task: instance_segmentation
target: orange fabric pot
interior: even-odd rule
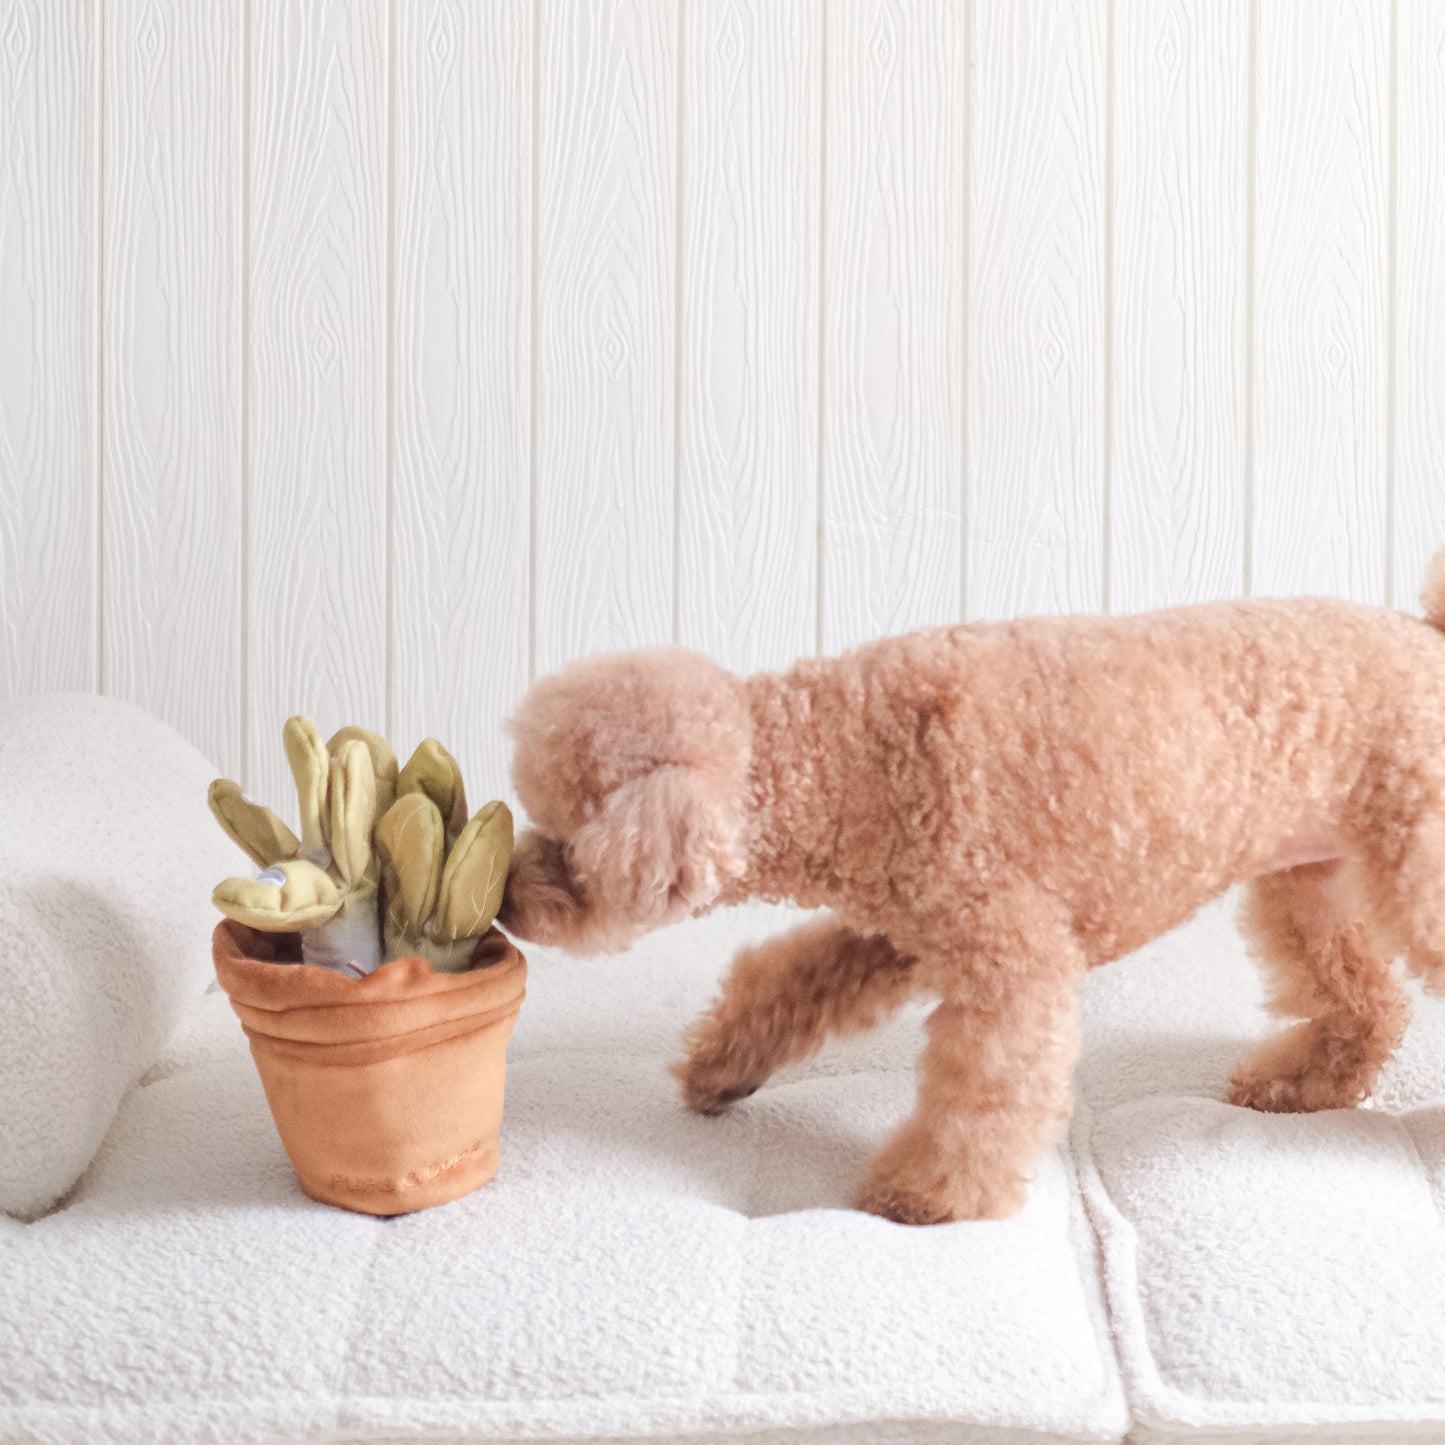
[[[299,935],[262,933],[226,919],[214,929],[213,954],[217,975],[244,1027],[280,1137],[306,1193],[323,1202],[375,1215],[399,1215],[458,1199],[491,1180],[498,1167],[506,1049],[525,991],[526,961],[506,937],[493,929],[477,945],[480,966],[461,974],[438,973],[420,956],[394,960],[360,980],[299,963]]]

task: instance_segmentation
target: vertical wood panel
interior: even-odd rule
[[[477,802],[506,792],[508,754],[502,723],[528,682],[530,419],[530,326],[532,5],[529,0],[491,0],[483,7],[457,0],[416,0],[397,11],[395,251],[395,416],[392,722],[398,750],[432,733],[454,750]]]
[[[1105,232],[1105,6],[1086,0],[976,0],[972,269],[969,615],[983,617],[1098,609],[1104,600]]]
[[[257,795],[284,802],[289,786],[279,740],[283,719],[299,710],[312,713],[325,732],[350,721],[384,729],[386,544],[386,263],[387,11],[384,0],[253,0],[249,572],[249,772]]]
[[[1245,333],[1249,78],[1249,8],[1245,0],[1115,0],[1113,412],[1112,607],[1121,613],[1239,594],[1243,590],[1246,463]]]
[[[1429,557],[1445,543],[1445,7],[1436,0],[1400,0],[1398,47],[1398,209],[1396,311],[1397,340],[1395,421],[1397,494],[1394,578],[1396,605],[1414,608]]]
[[[415,0],[252,0],[250,135],[242,136],[240,7],[221,0],[0,0],[0,695],[103,684],[167,716],[256,790],[286,800],[278,727],[291,710],[394,727],[402,746],[431,730],[459,749],[478,794],[502,790],[507,749],[497,725],[529,674],[594,649],[678,639],[746,669],[956,614],[963,580],[971,616],[1099,606],[1106,586],[1119,610],[1238,591],[1251,532],[1256,590],[1382,597],[1392,558],[1395,602],[1411,604],[1427,556],[1445,537],[1445,11],[1431,0],[1274,0],[1258,5],[1256,189],[1245,197],[1250,0],[1115,0],[1113,330],[1105,313],[1104,0]],[[1399,11],[1393,536],[1386,535],[1390,434],[1390,14]],[[249,386],[249,590],[240,596],[242,403]],[[1243,517],[1245,378],[1254,344],[1253,517]],[[395,188],[387,189],[388,23],[396,24]],[[1256,223],[1253,331],[1246,337],[1244,255],[1252,204]],[[393,288],[394,446],[388,457],[388,284]],[[241,238],[241,167],[250,165],[250,224]]]
[[[822,10],[816,0],[692,0],[687,9],[683,64],[682,248],[678,639],[743,672],[784,665],[816,645],[818,188]]]
[[[110,0],[107,12],[105,228],[104,667],[107,692],[132,700],[170,722],[229,773],[241,767],[240,606],[239,256],[241,13],[229,0]]]
[[[1385,584],[1388,57],[1389,8],[1372,0],[1276,0],[1260,8],[1258,66],[1257,256],[1255,454],[1255,589],[1262,594],[1320,592],[1382,602]]]
[[[92,6],[80,0],[0,0],[0,324],[5,339],[0,345],[0,700],[54,688],[91,689],[98,685],[94,402],[96,338],[94,332],[96,245],[93,73],[97,40]]]
[[[671,641],[673,633],[674,503],[676,60],[676,0],[559,0],[540,11],[538,261],[535,662],[540,673],[589,652]]]
[[[823,645],[830,652],[884,633],[958,620],[961,605],[963,437],[964,182],[967,90],[963,6],[948,0],[860,0],[830,8],[828,45],[824,356]]]

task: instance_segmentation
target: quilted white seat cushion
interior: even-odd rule
[[[844,1208],[868,1157],[910,1105],[916,1018],[772,1086],[725,1120],[686,1115],[663,1069],[682,1023],[704,1004],[739,930],[720,918],[651,939],[629,957],[586,964],[533,954],[530,991],[512,1046],[501,1173],[484,1191],[451,1206],[391,1221],[339,1213],[302,1197],[276,1138],[236,1021],[219,995],[125,1105],[95,1165],[66,1209],[33,1225],[0,1230],[0,1439],[127,1441],[387,1438],[656,1438],[789,1429],[789,1443],[1120,1438],[1128,1421],[1098,1298],[1094,1246],[1066,1155],[1049,1159],[1025,1213],[1006,1223],[909,1230]]]
[[[739,1432],[755,1445],[907,1445],[1085,1439],[1281,1442],[1445,1439],[1445,1009],[1426,1000],[1373,1109],[1296,1119],[1259,1116],[1222,1103],[1227,1075],[1246,1044],[1273,1026],[1226,909],[1212,909],[1181,933],[1087,979],[1080,1103],[1069,1153],[1048,1160],[1026,1212],[1010,1222],[908,1231],[843,1209],[869,1153],[908,1107],[920,1012],[784,1077],[721,1121],[686,1116],[661,1068],[739,938],[786,922],[762,910],[659,934],[626,958],[584,964],[537,954],[512,1053],[502,1172],[490,1187],[454,1206],[388,1222],[328,1210],[301,1197],[273,1130],[237,1025],[223,996],[211,994],[123,1107],[94,1164],[65,1208],[29,1226],[0,1219],[0,1441],[519,1439],[660,1439],[689,1445]],[[1109,1322],[1097,1297],[1100,1255]]]
[[[0,1210],[19,1215],[38,1214],[66,1192],[93,1158],[121,1100],[154,1059],[209,977],[209,935],[218,917],[209,900],[214,883],[246,862],[209,816],[205,792],[215,770],[181,735],[130,704],[84,695],[48,695],[0,707],[0,1134]]]
[[[1133,1411],[1143,1433],[1257,1441],[1333,1432],[1353,1438],[1445,1438],[1445,1003],[1421,998],[1401,1055],[1390,1065],[1372,1108],[1307,1116],[1268,1117],[1222,1103],[1228,1074],[1250,1042],[1276,1026],[1259,1009],[1260,983],[1223,911],[1212,909],[1182,933],[1087,981],[1087,1047],[1072,1143],[1104,1248],[1110,1308]]]

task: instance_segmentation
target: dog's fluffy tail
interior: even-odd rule
[[[1421,597],[1426,620],[1437,629],[1445,632],[1445,547],[1435,554],[1428,570]]]

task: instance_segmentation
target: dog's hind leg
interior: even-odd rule
[[[1409,970],[1421,978],[1428,992],[1445,998],[1445,795],[1423,821],[1407,829],[1381,830],[1382,841],[1369,860],[1367,875],[1371,888],[1377,926],[1403,957]]]
[[[756,1091],[779,1067],[809,1057],[831,1036],[843,1036],[872,1028],[917,990],[912,959],[900,954],[885,936],[859,934],[828,915],[738,953],[720,995],[709,1010],[691,1025],[684,1039],[685,1055],[672,1069],[689,1107],[701,1113],[716,1113]]]
[[[1251,883],[1241,925],[1270,982],[1269,1007],[1274,1014],[1299,1021],[1266,1042],[1241,1063],[1230,1081],[1230,1102],[1268,1112],[1305,1112],[1352,1107],[1369,1095],[1380,1070],[1398,1045],[1409,1019],[1410,1001],[1391,972],[1389,955],[1378,948],[1368,923],[1366,902],[1351,885],[1350,865],[1338,861],[1309,865],[1270,875]]]

